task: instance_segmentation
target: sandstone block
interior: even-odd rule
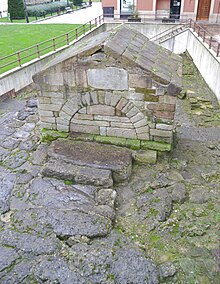
[[[154,141],[161,142],[169,144],[172,144],[173,142],[173,137],[168,137],[154,136]]]
[[[122,128],[126,128],[133,129],[134,127],[132,123],[127,123],[115,122],[111,122],[111,127]]]
[[[109,92],[106,92],[105,95],[104,99],[105,101],[105,105],[110,105],[111,103],[111,97],[113,94]]]
[[[137,137],[136,133],[134,129],[127,129],[117,128],[109,127],[111,128],[107,128],[107,135],[109,136],[113,136],[127,138],[136,139]]]
[[[74,119],[85,120],[93,120],[93,115],[87,114],[76,113],[74,116]]]
[[[53,111],[60,111],[62,106],[63,105],[48,104],[39,104],[39,108],[40,110]]]
[[[82,104],[86,106],[90,105],[91,104],[91,100],[90,93],[84,93],[86,94],[82,94]]]
[[[51,98],[51,103],[54,104],[58,105],[62,105],[67,101],[64,99]]]
[[[67,72],[63,72],[63,80],[64,84],[69,86],[71,87],[75,87],[76,85],[76,80],[75,75],[73,71],[69,71]]]
[[[107,128],[105,127],[100,127],[100,135],[103,136],[107,136]]]
[[[87,113],[90,114],[95,115],[99,115],[114,116],[115,114],[115,108],[111,107],[113,106],[99,105],[94,105],[92,106],[88,106],[87,109]]]
[[[153,150],[139,150],[141,151],[137,151],[134,156],[135,161],[139,164],[146,164],[150,163],[151,164],[155,164],[157,161],[157,151]]]
[[[104,69],[90,69],[87,71],[88,77],[88,84],[92,87],[99,89],[112,90],[127,90],[128,88],[128,76],[127,71],[121,68],[113,67],[107,67]]]
[[[122,113],[126,114],[134,107],[132,103],[130,102],[128,102],[121,111],[122,111]]]
[[[61,124],[67,126],[69,126],[70,123],[69,120],[67,120],[59,117],[57,118],[56,119],[57,124]]]
[[[151,103],[147,105],[147,107],[149,110],[158,111],[167,111],[174,112],[175,110],[175,105],[171,104],[162,104],[158,103],[152,104]]]
[[[85,70],[83,69],[76,69],[76,86],[84,88],[88,86],[87,81],[87,75]]]
[[[134,127],[137,128],[145,126],[149,125],[148,124],[147,120],[144,118],[144,119],[137,121],[139,122],[134,123]]]
[[[39,111],[39,115],[42,116],[47,116],[52,117],[53,116],[53,112],[52,111],[40,110]]]
[[[139,112],[139,113],[131,118],[131,122],[134,123],[136,123],[141,120],[145,119],[145,117],[143,113]]]
[[[137,136],[138,139],[143,140],[150,140],[150,136],[149,133],[138,133]]]
[[[164,137],[171,138],[173,135],[172,131],[169,131],[157,129],[150,129],[150,135],[155,136]]]
[[[98,96],[96,92],[92,92],[90,93],[91,99],[91,104],[94,105],[98,104]]]
[[[150,88],[152,85],[152,79],[149,77],[136,74],[129,74],[129,87],[135,87],[146,88]]]
[[[121,98],[121,96],[114,94],[111,96],[111,100],[110,105],[114,107],[116,106]]]
[[[86,114],[87,112],[87,108],[85,107],[81,108],[78,110],[79,115],[80,114]]]
[[[51,123],[41,122],[40,125],[41,130],[43,128],[56,130],[56,124]]]
[[[51,73],[44,76],[43,77],[43,82],[50,85],[59,86],[63,86],[64,83],[62,74],[58,72],[59,73]]]
[[[69,126],[68,126],[61,124],[57,124],[57,129],[58,131],[69,132]]]
[[[45,116],[41,116],[40,118],[42,122],[47,123],[56,123],[56,121],[55,117],[51,116],[53,117]]]
[[[125,106],[128,102],[128,100],[124,98],[121,98],[117,105],[116,104],[116,109],[121,111]]]
[[[62,99],[64,98],[64,93],[62,92],[43,92],[43,96],[48,97]]]
[[[173,125],[165,124],[156,124],[156,129],[167,130],[168,130],[168,131],[173,129]]]
[[[137,134],[144,133],[149,133],[149,126],[147,125],[148,126],[144,126],[137,128],[136,127],[136,132]]]
[[[134,116],[140,112],[140,111],[137,107],[133,106],[127,113],[126,116],[130,118]],[[132,101],[131,104],[133,105]]]
[[[84,125],[77,124],[71,123],[70,124],[70,131],[73,132],[87,133],[94,134],[98,134],[100,133],[99,128],[98,126]]]
[[[111,122],[126,123],[130,123],[130,119],[126,117],[112,116],[106,116],[94,115],[94,120],[103,120]]]
[[[51,102],[51,98],[50,97],[46,97],[42,96],[43,97],[38,97],[38,100],[39,104],[50,104]]]
[[[140,93],[136,93],[135,91],[129,91],[129,92],[122,95],[124,97],[130,100],[139,101],[143,101],[144,99],[144,94]]]
[[[106,127],[110,125],[109,122],[105,121],[101,121],[89,120],[81,120],[73,118],[71,121],[71,123],[75,124],[86,125],[101,126]]]
[[[168,121],[173,120],[174,118],[174,112],[164,111],[158,111],[154,112],[154,115],[158,118],[164,119]]]
[[[164,95],[165,96],[160,96],[159,99],[159,103],[166,104],[174,104],[175,106],[177,99],[178,98],[174,96]]]
[[[58,116],[56,116],[66,120],[70,120],[72,116],[73,115],[70,115],[61,110]]]

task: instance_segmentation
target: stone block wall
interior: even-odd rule
[[[77,132],[93,134],[102,136],[119,137],[131,139],[158,141],[161,142],[172,143],[173,131],[172,132],[176,101],[176,96],[169,94],[168,85],[152,78],[150,72],[144,70],[136,65],[129,62],[125,62],[109,57],[101,50],[91,55],[72,58],[53,67],[49,71],[43,72],[35,76],[34,80],[38,85],[40,91],[39,100],[39,111],[42,128],[51,129],[68,132]]]

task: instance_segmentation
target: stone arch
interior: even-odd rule
[[[62,122],[67,126],[69,132],[78,132],[87,133],[105,136],[110,136],[135,139],[149,140],[149,128],[147,119],[137,106],[128,99],[120,95],[114,94],[111,92],[94,91],[75,95],[68,100],[63,106],[60,112],[57,123],[58,128],[58,121]]]

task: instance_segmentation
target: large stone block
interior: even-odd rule
[[[126,138],[137,139],[137,137],[136,133],[134,129],[127,129],[117,128],[109,127],[111,128],[107,128],[107,135],[110,136],[121,137]]]
[[[88,83],[91,87],[99,89],[112,90],[128,90],[128,76],[127,71],[121,68],[113,67],[107,67],[104,69],[90,69],[87,71],[88,77]]]
[[[76,86],[76,82],[75,75],[73,71],[68,71],[70,72],[63,72],[63,82],[66,86],[67,85],[71,87],[75,87]]]
[[[134,156],[135,161],[139,164],[149,164],[147,163],[155,164],[157,161],[157,151],[153,150],[139,150],[141,151],[137,151]]]
[[[143,76],[136,74],[129,74],[129,87],[134,87],[147,88],[151,88],[152,86],[152,80],[151,78],[147,76]]]
[[[163,137],[171,138],[173,135],[172,131],[169,131],[157,129],[150,129],[150,135],[154,136]]]
[[[45,123],[56,123],[56,121],[55,117],[51,116],[53,117],[45,116],[40,116],[41,121]]]
[[[109,122],[105,121],[101,121],[89,120],[84,120],[74,119],[74,117],[71,121],[71,123],[83,125],[99,126],[106,127],[110,125]]]
[[[77,87],[81,87],[84,88],[88,86],[87,81],[87,75],[85,70],[83,69],[76,69],[76,85]]]
[[[114,116],[115,114],[115,108],[111,106],[101,105],[94,105],[92,106],[88,106],[87,109],[87,114],[95,115],[99,115]]]
[[[133,129],[134,127],[132,123],[127,123],[115,122],[111,122],[111,127],[122,128]]]
[[[136,123],[144,119],[145,119],[145,117],[143,113],[139,112],[139,113],[131,118],[131,122],[134,123]]]
[[[53,111],[60,111],[62,106],[63,105],[48,104],[39,104],[39,108],[40,110]]]
[[[99,127],[97,126],[85,125],[75,124],[71,123],[70,126],[70,131],[73,132],[87,133],[92,134],[100,134]]]

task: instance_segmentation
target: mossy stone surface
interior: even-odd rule
[[[162,152],[165,151],[171,151],[172,147],[172,145],[168,143],[152,141],[141,141],[141,149],[148,149],[162,151]]]
[[[55,130],[51,130],[44,128],[41,131],[41,141],[44,142],[50,142],[55,140],[59,138],[67,138],[69,135],[69,133]]]

